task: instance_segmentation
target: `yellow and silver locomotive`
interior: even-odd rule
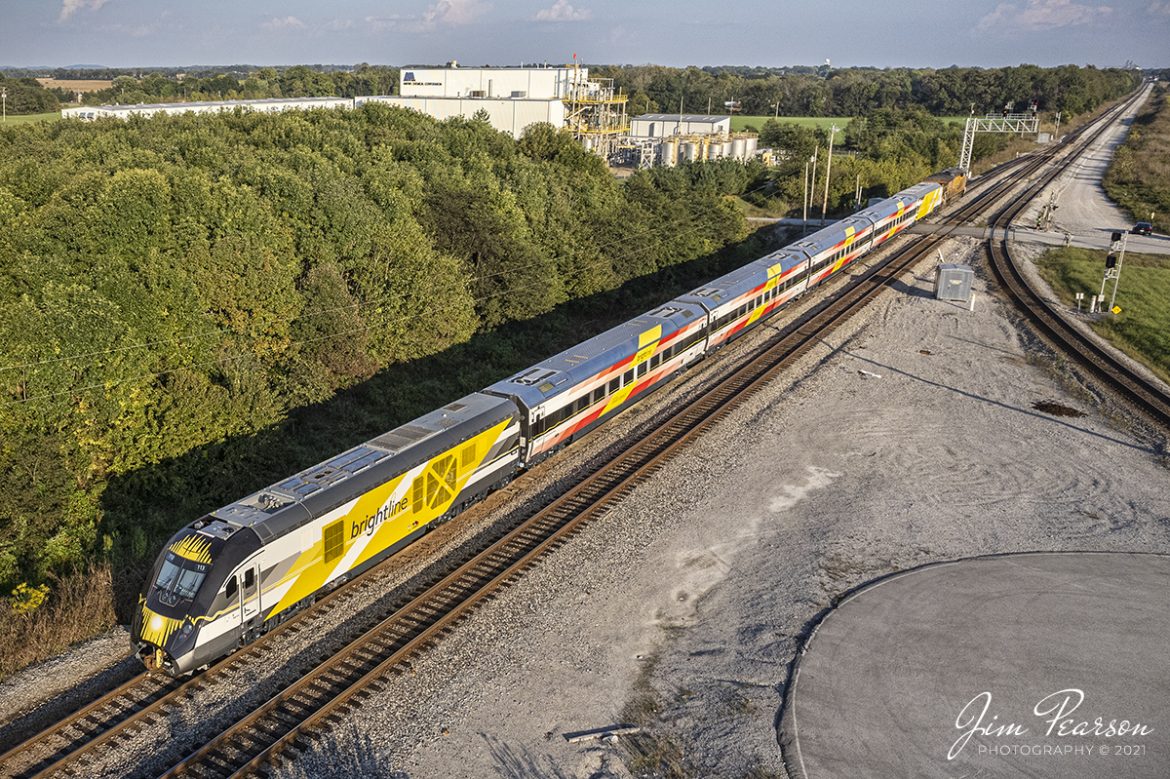
[[[519,452],[519,421],[514,403],[476,392],[219,510],[185,527],[169,541],[151,573],[131,630],[137,653],[149,669],[177,675],[192,671],[252,640],[319,595],[414,540],[439,520],[455,513],[512,478]]]

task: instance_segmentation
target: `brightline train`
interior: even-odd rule
[[[964,190],[963,172],[948,170],[552,357],[215,511],[182,528],[167,543],[151,571],[132,624],[131,639],[137,654],[149,669],[176,676],[194,671],[260,636],[323,594],[387,557],[553,453],[592,431],[699,361],[772,316],[791,301],[818,287],[848,264],[906,229]]]

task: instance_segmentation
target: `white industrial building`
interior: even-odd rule
[[[636,150],[638,166],[643,167],[657,165],[672,166],[680,162],[726,159],[748,160],[757,155],[758,142],[757,135],[742,133],[732,135],[729,116],[714,116],[691,114],[643,114],[630,120],[630,145]]]
[[[276,112],[317,108],[352,108],[354,100],[348,98],[328,97],[286,98],[246,100],[154,104],[88,106],[63,108],[61,112],[63,118],[75,118],[85,120],[92,120],[103,117],[126,118],[133,115],[150,117],[157,114],[212,113],[229,112],[238,108],[252,111],[267,112]]]
[[[415,69],[403,68],[400,73],[399,96],[406,97],[450,98],[490,98],[566,99],[572,96],[575,86],[589,84],[588,68],[570,67],[541,67],[461,68],[454,64],[447,68]]]
[[[605,98],[606,84],[589,80],[587,67],[526,67],[462,68],[453,63],[446,68],[404,68],[400,71],[398,95],[355,98],[356,105],[372,101],[387,103],[418,111],[441,120],[456,117],[470,118],[482,110],[493,128],[519,139],[527,127],[537,123],[549,123],[558,128],[581,125],[582,108],[593,106]]]
[[[564,127],[566,119],[566,105],[561,99],[535,99],[522,97],[498,99],[471,97],[373,96],[355,98],[355,104],[360,105],[366,102],[379,102],[414,110],[441,120],[456,117],[470,118],[480,111],[486,112],[488,121],[494,129],[511,134],[514,139],[520,138],[526,128],[533,124],[547,122],[558,128]]]
[[[660,138],[672,136],[703,135],[731,135],[730,116],[714,116],[691,114],[660,114],[645,114],[632,118],[630,122],[630,136],[642,138]]]

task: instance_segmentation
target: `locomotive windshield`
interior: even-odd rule
[[[172,552],[168,552],[155,583],[155,587],[162,602],[168,605],[176,605],[180,602],[193,600],[206,575],[209,565],[194,562],[176,555]]]

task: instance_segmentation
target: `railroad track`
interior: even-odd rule
[[[1044,176],[1029,188],[1025,194],[996,215],[990,223],[991,235],[985,244],[989,262],[1000,285],[1021,308],[1039,331],[1050,343],[1088,370],[1090,374],[1129,401],[1164,430],[1170,429],[1170,397],[1161,385],[1134,371],[1110,349],[1101,345],[1074,326],[1028,282],[1012,255],[1008,239],[1008,229],[1013,221],[1042,189],[1053,181],[1062,171],[1058,170]],[[1084,143],[1085,149],[1103,132],[1104,127],[1091,135]]]
[[[171,767],[165,776],[223,777],[264,773],[267,765],[307,747],[315,737],[341,721],[345,712],[385,686],[393,675],[409,670],[412,659],[548,552],[559,547],[591,521],[609,511],[634,488],[663,468],[680,449],[759,391],[779,371],[821,342],[825,334],[860,310],[890,282],[927,255],[947,236],[941,233],[908,246],[861,275],[846,294],[821,304],[810,317],[784,327],[777,339],[725,375],[717,383],[565,493],[419,597],[417,601],[387,619],[338,654]],[[1014,185],[1008,181],[971,200],[947,221],[955,227],[987,208]],[[1029,174],[1045,164],[1047,159],[1037,159],[1021,165]]]
[[[321,664],[206,743],[188,745],[193,751],[171,768],[167,775],[223,776],[260,772],[265,764],[304,746],[310,738],[337,720],[343,711],[382,687],[389,676],[409,668],[410,659],[448,631],[501,586],[513,581],[541,556],[565,543],[582,526],[606,512],[631,490],[658,470],[684,445],[758,391],[777,372],[820,342],[825,334],[857,312],[888,283],[932,251],[947,236],[946,230],[905,246],[857,277],[843,295],[820,303],[810,315],[784,326],[777,338],[721,378],[715,386],[605,464],[596,464],[574,488],[503,536],[484,543],[455,570],[422,586],[416,597],[379,620],[359,638],[338,648],[320,651]],[[313,608],[197,676],[182,682],[141,674],[0,757],[0,771],[7,776],[86,775],[90,760],[112,742],[127,740],[248,662],[270,650],[270,642],[282,633],[308,630],[353,590],[372,585],[374,577],[365,577],[325,597]],[[1016,177],[1032,175],[1060,151],[1055,149],[997,167],[996,172],[1013,174],[970,199],[943,223],[954,227],[973,218],[1015,186]]]

